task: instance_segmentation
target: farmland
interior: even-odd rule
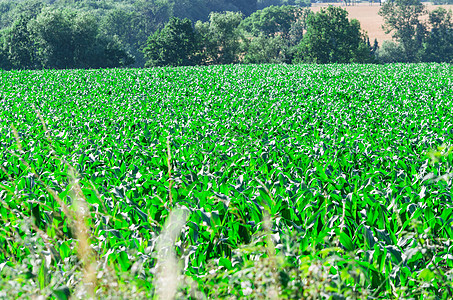
[[[0,298],[44,296],[60,299],[93,297],[100,298],[208,298],[373,299],[410,299],[451,298],[453,257],[453,202],[451,197],[452,137],[453,68],[447,64],[391,65],[271,65],[190,67],[142,69],[18,71],[1,72],[0,111],[0,275]]]
[[[363,30],[366,31],[372,43],[376,38],[381,46],[383,41],[392,39],[391,34],[386,34],[382,26],[385,23],[382,17],[378,15],[380,8],[379,3],[373,2],[371,6],[369,3],[363,2],[365,3],[359,3],[355,5],[349,6],[341,6],[344,9],[348,11],[348,17],[351,19],[357,19],[360,23]],[[453,5],[435,5],[428,3],[424,3],[427,10],[432,11],[440,7],[442,7],[448,10],[452,9]],[[321,3],[317,4],[314,4],[310,9],[315,12],[319,12],[322,7],[329,5],[333,5],[340,6],[339,3]],[[423,20],[426,21],[427,17],[423,18]]]

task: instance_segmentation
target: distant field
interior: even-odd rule
[[[374,3],[371,5],[367,3],[361,3],[354,6],[341,6],[348,11],[350,18],[354,18],[359,20],[363,29],[367,32],[371,42],[376,38],[381,46],[383,40],[390,40],[392,35],[386,34],[382,28],[384,22],[382,17],[377,14],[380,8],[379,3]],[[340,3],[322,3],[320,4],[313,4],[312,10],[316,12],[320,10],[321,8],[330,5],[340,6]],[[426,8],[431,11],[441,6],[428,4]],[[452,9],[453,5],[441,5],[447,9]]]

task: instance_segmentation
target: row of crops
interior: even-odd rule
[[[120,70],[17,71],[0,73],[0,223],[0,297],[31,297],[39,295],[59,299],[95,297],[100,298],[203,298],[408,299],[446,299],[452,297],[453,240],[453,212],[451,171],[453,66],[432,64],[410,65],[296,65],[224,66]]]

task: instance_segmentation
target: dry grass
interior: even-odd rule
[[[182,210],[173,210],[170,214],[167,220],[162,233],[160,236],[157,244],[158,260],[156,268],[156,276],[154,282],[155,282],[157,298],[163,300],[171,300],[175,298],[178,288],[178,284],[180,281],[180,269],[178,264],[178,260],[173,249],[176,241],[181,232],[182,229],[186,222],[187,216],[186,212]]]
[[[368,3],[360,3],[353,6],[341,6],[341,7],[347,10],[349,14],[349,18],[353,18],[358,19],[362,27],[368,34],[371,44],[376,37],[380,46],[384,40],[391,40],[392,38],[390,34],[386,34],[382,28],[384,22],[382,17],[377,14],[380,8],[379,3],[374,3],[371,5]],[[322,3],[318,4],[314,4],[311,8],[314,12],[318,12],[321,8],[330,5],[340,6],[341,5],[338,3]],[[426,6],[429,11],[431,11],[439,7],[443,7],[447,9],[453,9],[453,5],[444,5],[440,6],[436,5],[428,4]]]

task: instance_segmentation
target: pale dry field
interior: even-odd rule
[[[367,3],[363,3],[357,4],[353,6],[345,6],[338,3],[334,3],[330,5],[340,6],[348,11],[348,15],[351,19],[355,18],[360,22],[362,29],[366,31],[370,39],[371,44],[376,38],[381,46],[384,40],[392,40],[391,34],[386,34],[382,28],[384,22],[382,17],[377,14],[380,8],[379,3],[374,3],[371,5]],[[453,5],[445,5],[437,6],[429,4],[426,6],[429,11],[431,11],[439,7],[443,7],[448,10],[449,9],[453,9]],[[319,4],[313,4],[311,8],[315,12],[319,11],[322,7],[326,7],[329,3],[323,3]]]

